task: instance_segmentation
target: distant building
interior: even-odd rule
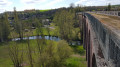
[[[50,25],[50,20],[48,19],[43,19],[42,22],[44,25]]]
[[[24,12],[32,12],[36,10],[34,9],[30,9],[32,10],[24,10]]]

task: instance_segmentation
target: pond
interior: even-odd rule
[[[59,37],[53,36],[44,36],[45,39],[47,40],[60,41],[61,39]],[[71,45],[81,45],[80,41],[72,41],[68,43]],[[37,39],[37,36],[30,36],[29,38],[30,40],[35,39]],[[17,41],[21,39],[19,38],[16,38],[12,39],[12,41]],[[25,40],[29,37],[24,37],[23,40]],[[43,38],[40,36],[38,37],[41,39]]]

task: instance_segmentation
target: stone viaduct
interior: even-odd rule
[[[95,17],[89,13],[87,12],[85,13],[80,13],[78,14],[82,14],[82,18],[83,34],[83,45],[86,50],[86,58],[88,65],[88,67],[120,67],[120,31],[116,30],[118,31],[116,33],[115,31],[110,29],[106,26],[100,21]],[[109,15],[107,14],[111,15],[118,16],[119,18],[120,14],[117,10],[117,12],[110,13],[106,12],[92,12],[95,13],[104,14]]]

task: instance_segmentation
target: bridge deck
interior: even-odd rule
[[[114,16],[103,15],[101,14],[89,13],[92,15],[100,21],[107,27],[117,34],[118,35],[120,36],[120,17]]]

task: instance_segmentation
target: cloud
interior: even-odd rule
[[[21,2],[25,7],[23,7],[22,9],[23,11],[23,8],[26,9],[35,9],[33,8],[38,9],[49,9],[54,8],[60,6],[55,4],[59,3],[64,1],[66,0],[20,0]],[[38,6],[39,4],[39,8]],[[27,7],[28,7],[29,8],[27,8]]]
[[[45,2],[47,0],[21,0],[22,3],[27,4],[32,4]]]
[[[64,1],[62,0],[54,0],[50,2],[49,5],[51,5]]]
[[[64,0],[52,0],[54,1],[50,1],[50,2],[45,5],[47,6],[52,6],[63,1],[66,1]]]
[[[30,5],[24,4],[23,6],[18,8],[18,9],[16,10],[21,11],[29,9],[35,9],[35,5],[33,4],[28,4]]]
[[[74,4],[82,4],[84,2],[88,0],[81,0],[79,1],[78,1]]]
[[[107,0],[107,3],[111,3],[113,5],[120,4],[120,0]]]
[[[3,13],[9,6],[13,4],[13,2],[6,0],[0,0],[0,13]]]
[[[0,11],[0,13],[2,13],[6,10],[1,8]]]
[[[12,2],[10,2],[7,0],[0,0],[0,6],[8,6],[12,4]]]
[[[80,0],[76,2],[75,3],[75,4],[79,4],[87,6],[99,6],[108,5],[108,3],[109,3],[113,4],[111,5],[120,4],[120,0]]]

